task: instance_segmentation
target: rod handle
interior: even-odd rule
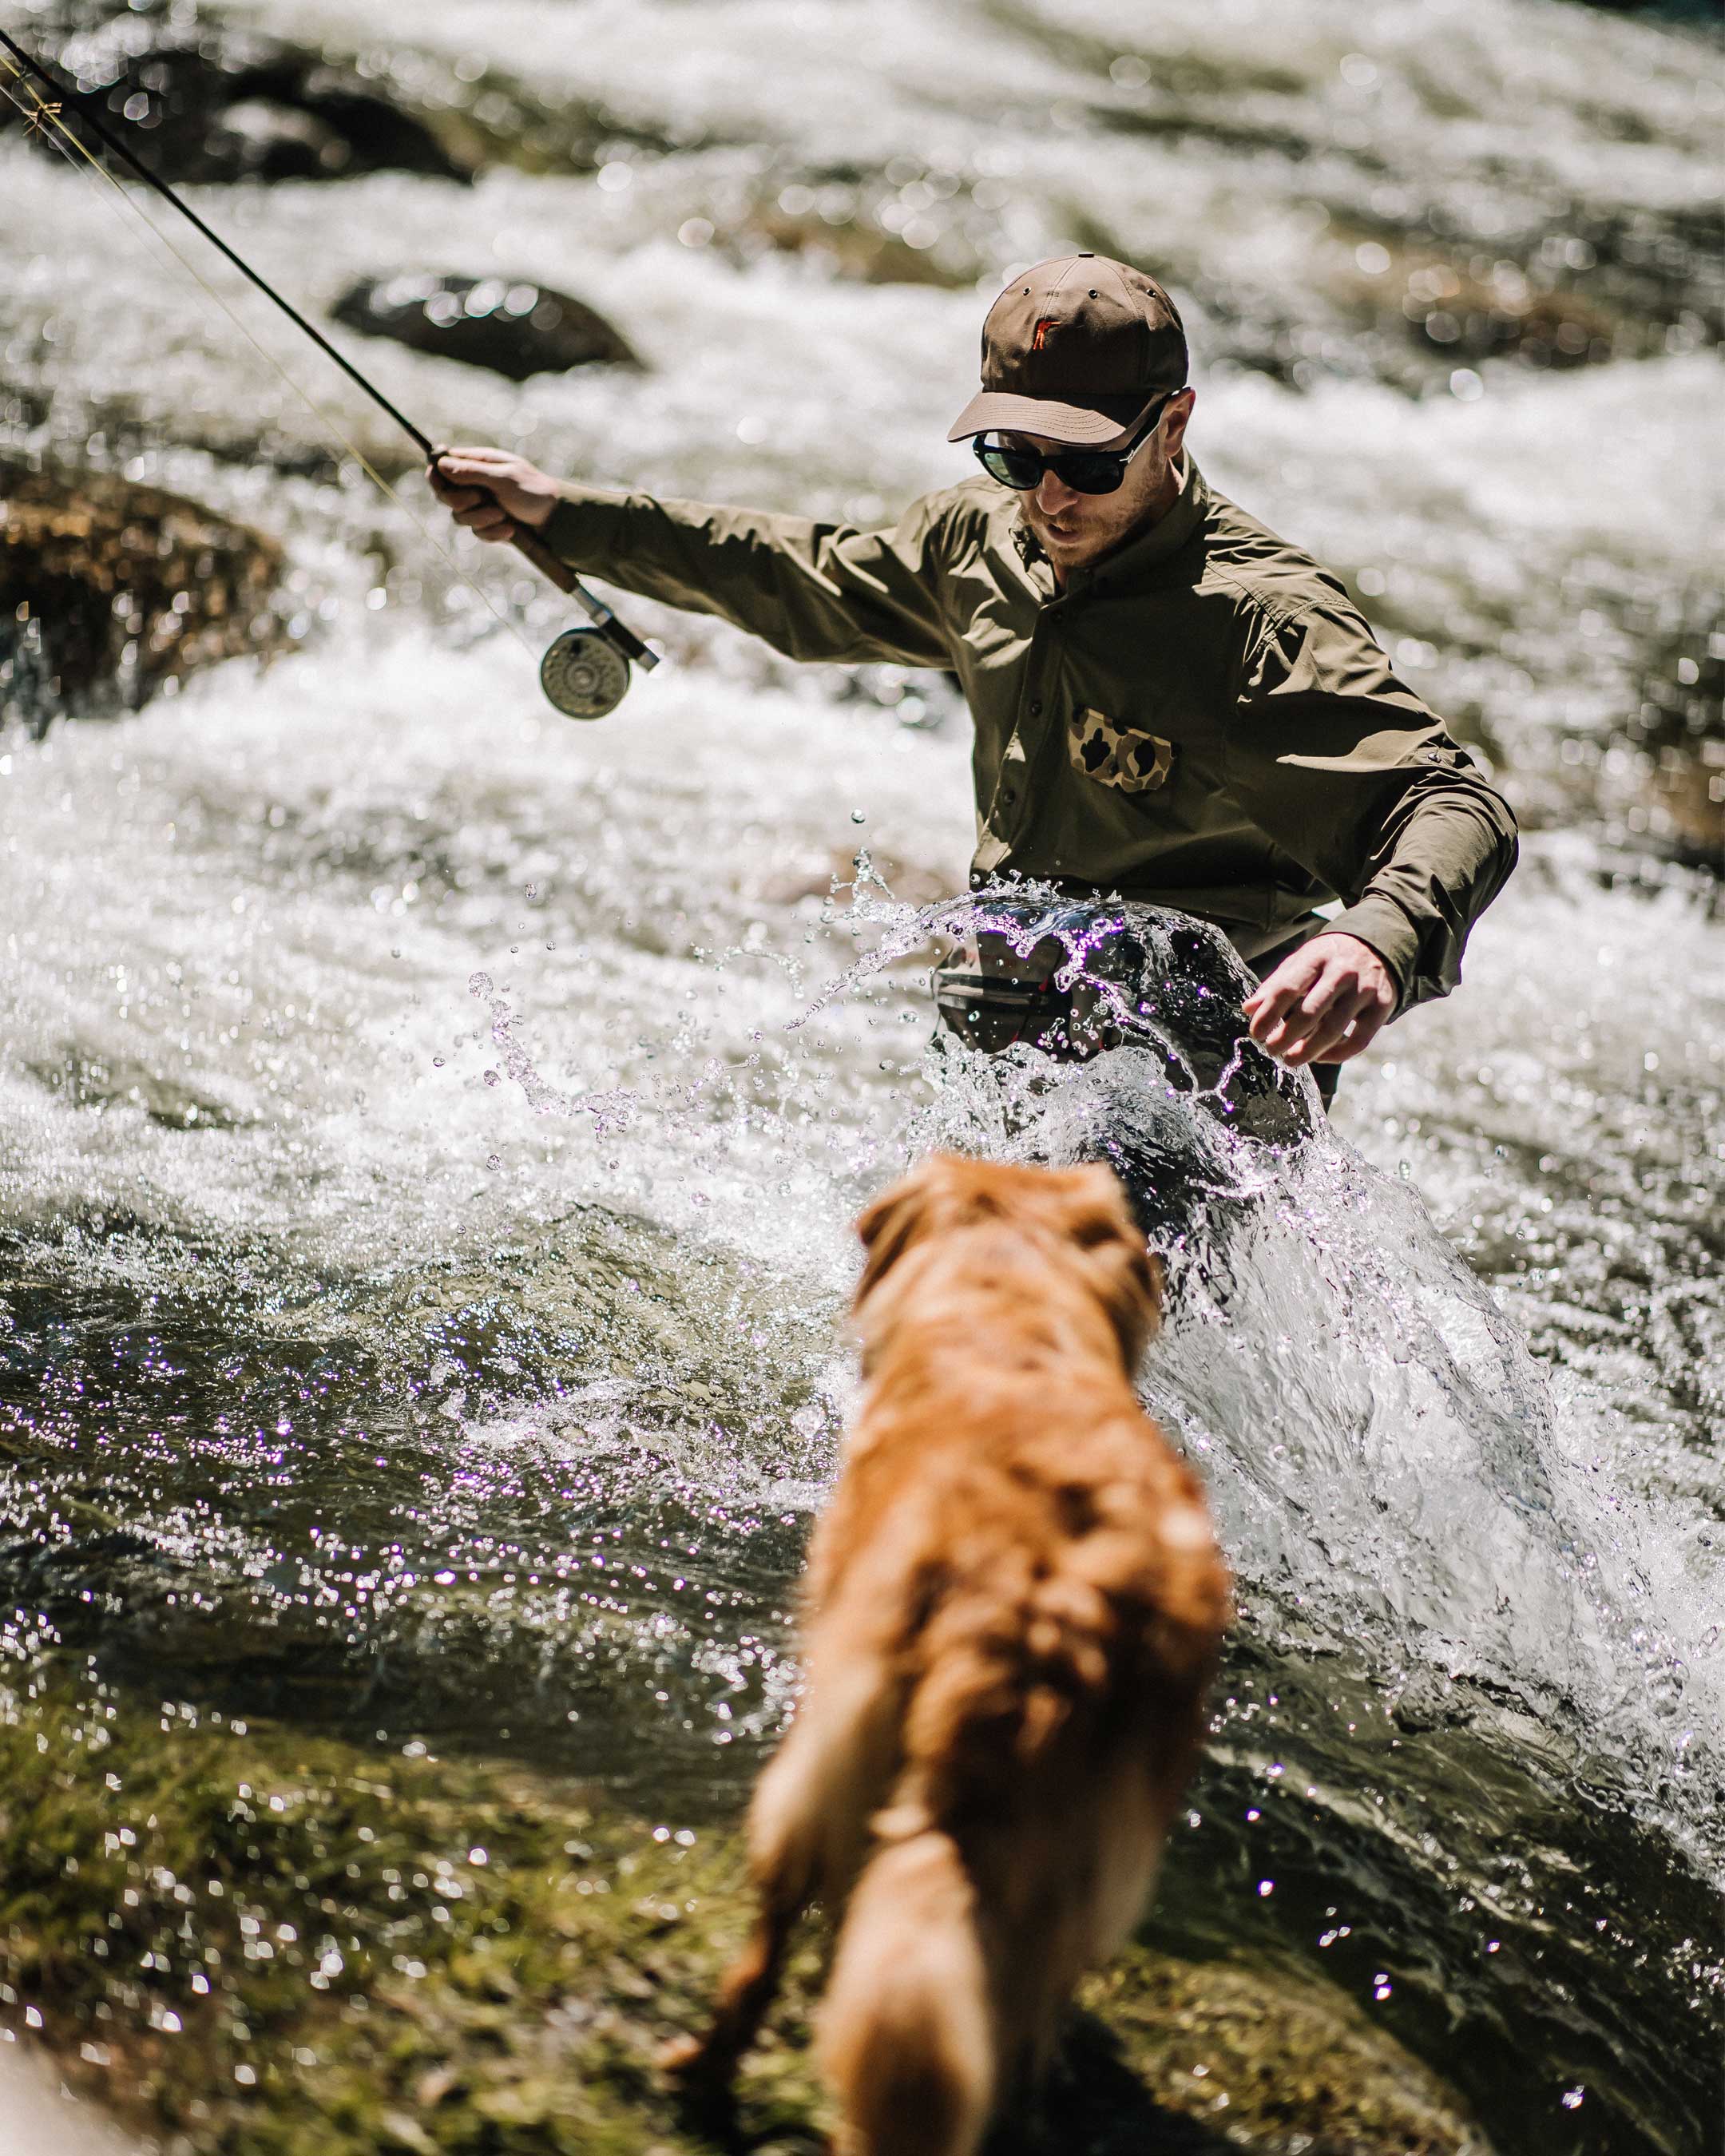
[[[511,544],[558,589],[576,598],[593,622],[624,654],[648,671],[658,665],[660,656],[628,628],[603,602],[585,587],[576,575],[534,532],[516,522],[511,528]]]
[[[530,528],[511,520],[511,543],[560,591],[575,598],[589,619],[622,653],[647,672],[660,664],[660,655],[629,629]],[[444,444],[434,445],[429,461],[434,468],[446,453]]]

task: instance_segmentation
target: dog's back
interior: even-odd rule
[[[1228,1584],[1196,1482],[1137,1404],[1129,1374],[1155,1318],[1156,1286],[1112,1179],[1099,1169],[1060,1174],[942,1159],[879,1202],[861,1224],[870,1259],[857,1301],[868,1393],[810,1558],[806,1699],[787,1742],[762,1779],[751,1817],[752,1857],[768,1908],[849,1899],[823,2019],[823,2047],[856,2156],[967,2156],[981,2138],[1004,2077],[1040,2061],[1077,1976],[1118,1946],[1138,1917],[1199,1742],[1205,1692],[1228,1613]]]

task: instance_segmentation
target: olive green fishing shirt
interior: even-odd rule
[[[954,670],[973,715],[978,840],[972,881],[1004,875],[1049,880],[1070,895],[1116,895],[1187,911],[1219,924],[1249,960],[1322,927],[1348,932],[1377,950],[1397,978],[1403,1009],[1455,985],[1466,934],[1515,865],[1516,824],[1507,805],[1427,707],[1399,680],[1339,581],[1209,486],[1188,456],[1181,493],[1163,519],[1059,588],[1011,493],[981,476],[917,501],[886,531],[568,485],[542,536],[571,567],[674,605],[725,618],[797,660],[880,661]],[[1327,923],[1313,910],[1337,898],[1345,909]]]

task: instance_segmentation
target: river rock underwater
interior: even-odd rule
[[[175,48],[268,40],[193,201],[319,320],[363,280],[408,274],[582,295],[642,362],[509,377],[381,338],[331,332],[422,423],[616,484],[870,520],[966,469],[943,438],[998,272],[1076,241],[1163,267],[1189,314],[1206,473],[1343,573],[1410,680],[1492,763],[1525,820],[1522,867],[1473,941],[1465,986],[1347,1070],[1332,1130],[1286,1155],[1222,1137],[1142,1045],[1058,1077],[933,1045],[925,978],[971,833],[965,724],[938,676],[791,667],[712,624],[629,605],[671,662],[590,730],[538,701],[533,663],[568,612],[513,558],[450,544],[388,425],[178,231],[250,343],[100,180],[0,127],[0,454],[168,490],[281,552],[253,662],[113,675],[106,721],[69,721],[18,625],[0,649],[0,2027],[140,2133],[185,2151],[693,2151],[649,2065],[660,2039],[695,2022],[743,1916],[733,1822],[794,1696],[793,1584],[854,1382],[839,1331],[860,1204],[927,1147],[1081,1152],[1135,1070],[1208,1188],[1170,1247],[1171,1321],[1144,1371],[1148,1402],[1203,1466],[1242,1593],[1210,1753],[1141,1943],[1092,1984],[1035,2147],[1713,2156],[1722,2118],[1725,1034],[1717,471],[1697,450],[1717,412],[1712,228],[1725,68],[1705,32],[1542,0],[991,7],[521,0],[507,8],[259,0],[218,12],[148,7],[91,35],[92,81]],[[820,2115],[805,2050],[815,1933],[743,2091],[760,2146],[812,2148]],[[265,357],[270,353],[402,492],[382,498]],[[360,90],[413,121],[393,153],[355,117]],[[66,9],[25,13],[54,51]]]

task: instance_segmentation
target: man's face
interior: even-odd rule
[[[1020,495],[1021,513],[1062,583],[1070,569],[1095,562],[1170,506],[1178,491],[1177,469],[1194,393],[1185,389],[1169,400],[1153,432],[1128,463],[1121,487],[1111,494],[1086,495],[1065,487],[1053,471],[1045,471],[1036,488]],[[1072,446],[1039,435],[1014,434],[1004,438],[1010,443],[1054,455]]]

